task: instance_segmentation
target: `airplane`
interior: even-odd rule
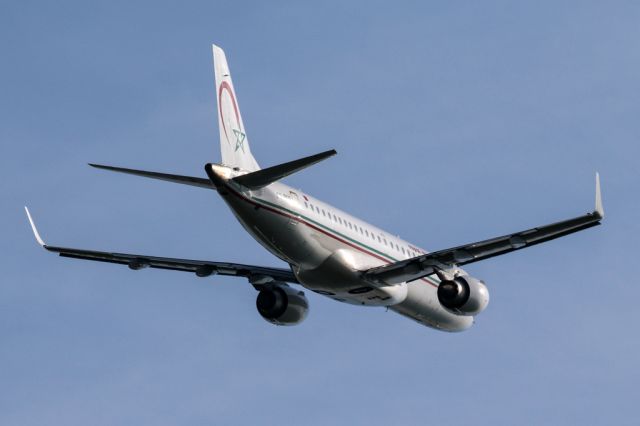
[[[267,267],[224,262],[161,257],[50,246],[43,241],[26,206],[26,213],[36,240],[42,247],[63,257],[127,265],[132,270],[153,268],[194,273],[198,278],[217,275],[243,277],[257,290],[256,307],[261,317],[272,324],[285,326],[299,324],[306,318],[309,310],[308,298],[298,286],[340,302],[363,306],[384,307],[436,330],[455,332],[468,330],[489,303],[489,291],[484,282],[463,271],[462,266],[525,248],[599,225],[604,217],[599,176],[596,172],[595,210],[581,216],[477,242],[430,252],[332,206],[306,193],[281,183],[281,179],[335,155],[333,150],[265,168],[260,167],[252,154],[224,51],[212,44],[221,153],[221,163],[207,163],[204,167],[207,177],[195,177],[95,164],[89,165],[99,169],[155,179],[217,191],[245,230],[272,254],[288,264],[288,268]]]

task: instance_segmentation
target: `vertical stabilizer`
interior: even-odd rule
[[[242,119],[236,95],[224,51],[214,44],[213,49],[218,117],[222,163],[227,166],[236,167],[249,171],[255,171],[260,169],[250,150],[249,142]]]

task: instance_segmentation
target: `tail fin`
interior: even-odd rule
[[[213,49],[218,115],[222,161],[224,165],[236,167],[249,171],[255,171],[260,169],[250,150],[249,143],[242,120],[229,69],[224,52],[220,47],[213,45]]]

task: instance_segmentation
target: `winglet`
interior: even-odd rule
[[[604,211],[602,203],[601,190],[599,173],[596,172],[596,186],[595,205],[595,209],[594,213],[600,217],[601,219],[604,218]]]
[[[36,239],[39,245],[40,245],[45,248],[45,244],[40,235],[31,216],[29,211],[27,207],[25,205],[25,210],[33,232]]]

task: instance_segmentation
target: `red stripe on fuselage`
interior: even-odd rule
[[[275,209],[271,207],[258,203],[236,191],[225,183],[225,186],[229,191],[242,200],[248,203],[259,207],[285,217],[290,218],[303,223],[309,227],[318,231],[342,243],[352,247],[368,255],[376,258],[389,264],[393,263],[393,262],[354,244],[334,235],[303,219]],[[435,287],[439,286],[424,278],[419,279]]]

